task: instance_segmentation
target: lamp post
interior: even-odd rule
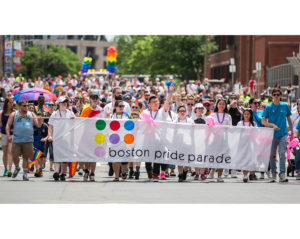
[[[257,87],[258,87],[257,89],[258,95],[258,99],[260,95],[260,83],[261,69],[261,62],[256,62],[256,71],[258,80]]]
[[[234,90],[234,74],[236,71],[236,67],[234,58],[230,58],[229,72],[232,74],[232,93]]]

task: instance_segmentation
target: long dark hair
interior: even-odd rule
[[[254,126],[255,126],[253,114],[253,112],[250,108],[246,108],[246,110],[245,108],[242,116],[242,120],[244,121],[244,114],[246,111],[250,113],[250,119],[249,120],[253,127]]]
[[[218,112],[218,106],[219,102],[223,101],[225,104],[225,106],[224,113],[228,113],[227,104],[226,103],[226,99],[222,98],[218,99],[218,100],[215,107],[214,112]]]
[[[121,100],[116,100],[114,105],[113,114],[116,113],[116,108],[120,105],[118,104],[122,103],[124,102]]]
[[[8,103],[11,102],[9,101],[13,99],[11,98],[6,98],[4,102],[3,110],[3,114],[6,114],[8,110]],[[11,112],[13,112],[14,111],[12,106]]]

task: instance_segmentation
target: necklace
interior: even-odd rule
[[[223,117],[221,123],[220,121],[218,111],[217,113],[217,118],[219,123],[222,124],[223,124],[225,117],[225,112],[223,113]]]
[[[152,111],[150,109],[150,112],[151,118],[155,120],[157,116],[158,112],[157,110],[153,118],[152,113]]]
[[[243,126],[245,126],[245,122],[243,120]],[[250,127],[251,125],[250,121],[248,126]]]

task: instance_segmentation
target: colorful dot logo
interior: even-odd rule
[[[111,130],[116,131],[120,129],[120,125],[119,121],[114,120],[114,121],[111,122],[110,125]]]
[[[95,154],[97,157],[101,157],[105,155],[105,149],[103,147],[99,146],[95,149]]]
[[[95,140],[98,144],[103,144],[105,141],[105,135],[102,133],[98,133],[97,135],[96,133]]]
[[[124,142],[127,144],[132,144],[134,141],[134,136],[131,134],[126,134],[124,137]]]
[[[134,122],[132,121],[126,121],[124,125],[124,128],[128,131],[130,131],[134,129]]]
[[[120,139],[119,135],[117,134],[112,134],[111,136],[110,134],[109,140],[112,144],[116,144],[119,143]]]
[[[104,130],[106,127],[106,122],[103,120],[98,120],[96,123],[96,128],[99,130]]]

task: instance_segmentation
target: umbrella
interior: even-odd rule
[[[20,87],[18,87],[14,89],[12,93],[14,95],[15,95],[20,91]]]
[[[34,100],[38,100],[38,98],[42,93],[46,101],[49,100],[57,100],[57,98],[54,94],[47,90],[39,88],[27,88],[29,89],[25,89],[19,92],[14,96],[14,100],[16,101],[23,100],[33,101]]]

